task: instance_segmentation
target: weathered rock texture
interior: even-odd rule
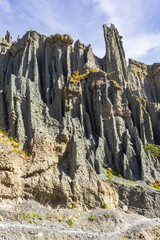
[[[131,60],[127,68],[121,37],[113,24],[110,28],[104,25],[104,34],[106,46],[106,54],[102,60],[93,54],[90,44],[87,48],[78,40],[72,48],[73,39],[68,35],[55,35],[48,37],[41,35],[34,31],[27,32],[23,38],[12,44],[10,36],[8,32],[5,40],[0,38],[0,126],[5,129],[32,153],[32,161],[22,164],[23,170],[19,170],[19,178],[25,179],[23,187],[26,196],[41,198],[44,194],[48,200],[61,201],[65,204],[69,200],[83,202],[85,206],[96,205],[96,201],[102,205],[109,193],[109,188],[102,186],[97,174],[101,173],[103,165],[114,166],[126,179],[137,180],[154,181],[160,177],[160,162],[143,149],[143,145],[148,142],[160,145],[160,126],[159,122],[160,106],[160,64],[154,64],[150,66]],[[76,83],[70,81],[72,74],[77,68],[81,74],[86,74],[85,78]],[[1,173],[5,170],[0,162]],[[7,191],[4,190],[3,198]],[[21,169],[21,163],[17,166]],[[25,164],[27,170],[23,169]]]
[[[135,182],[123,179],[121,179],[115,176],[110,182],[111,186],[115,188],[117,191],[120,201],[119,205],[122,210],[125,205],[125,207],[127,206],[129,210],[135,213],[137,213],[144,216],[148,218],[153,218],[157,217],[160,218],[160,204],[159,206],[160,200],[160,191],[156,189],[151,187],[147,184],[142,181],[137,181]]]
[[[66,207],[70,208],[73,204],[79,208],[88,209],[98,207],[104,207],[106,202],[110,208],[117,208],[118,202],[118,197],[116,191],[107,184],[99,179],[96,173],[84,157],[80,161],[81,152],[81,145],[79,141],[79,146],[75,146],[72,150],[73,157],[77,158],[77,162],[73,162],[72,155],[67,156],[68,147],[64,142],[60,144],[53,139],[49,141],[45,136],[40,139],[33,139],[30,144],[32,149],[32,156],[27,156],[25,152],[23,152],[20,146],[15,147],[14,141],[7,138],[4,134],[0,133],[0,180],[1,178],[0,187],[0,199],[15,199],[19,198],[26,199],[34,199],[43,204],[48,204],[54,207]]]

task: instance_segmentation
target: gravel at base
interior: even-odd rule
[[[34,240],[39,239],[43,240],[80,239],[96,239],[107,240],[132,239],[137,240],[141,239],[152,240],[159,240],[160,236],[160,219],[148,219],[137,214],[127,213],[119,210],[103,209],[98,208],[94,210],[86,211],[79,210],[75,208],[73,209],[51,209],[50,207],[46,207],[34,201],[29,200],[29,201],[24,200],[19,204],[12,201],[3,202],[0,206],[0,213],[3,221],[0,222],[0,240]]]

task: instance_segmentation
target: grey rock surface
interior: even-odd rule
[[[160,178],[160,162],[149,153],[145,151],[143,145],[148,142],[160,145],[160,124],[159,120],[160,112],[160,64],[146,65],[131,59],[127,67],[122,42],[122,38],[113,24],[110,28],[104,25],[104,35],[106,47],[106,53],[103,60],[95,56],[90,45],[86,47],[78,40],[72,48],[73,41],[70,36],[57,34],[46,37],[34,31],[29,31],[20,39],[12,44],[10,35],[8,32],[5,39],[0,38],[0,127],[5,129],[20,142],[22,147],[29,150],[32,155],[32,161],[24,164],[21,170],[17,170],[21,185],[21,192],[28,198],[32,197],[40,199],[45,195],[48,200],[53,199],[58,202],[61,198],[63,204],[77,200],[88,207],[94,207],[97,203],[102,206],[106,200],[116,207],[117,198],[113,191],[107,199],[109,190],[105,187],[101,187],[99,177],[95,174],[100,174],[104,166],[116,168],[124,178],[132,180],[154,181]],[[7,187],[7,184],[1,181],[2,191],[5,197]],[[80,79],[75,79],[73,73],[79,69]],[[1,163],[1,170],[3,175],[4,167]]]
[[[159,206],[160,200],[160,191],[150,186],[143,181],[134,181],[128,180],[115,176],[114,175],[112,179],[108,179],[106,173],[105,175],[104,173],[100,175],[101,179],[102,179],[109,182],[110,186],[115,188],[118,194],[119,198],[119,208],[122,210],[137,213],[144,216],[148,218],[153,218],[157,217],[160,218],[160,204]]]

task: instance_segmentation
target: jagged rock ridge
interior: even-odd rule
[[[37,179],[35,174],[42,172],[43,166],[38,165],[39,161],[51,159],[46,168],[50,171],[50,179],[52,179],[53,171],[59,181],[56,196],[68,198],[75,192],[81,192],[88,184],[93,176],[93,184],[97,184],[96,197],[100,191],[98,186],[99,181],[97,176],[89,173],[93,168],[99,175],[103,170],[103,166],[114,166],[126,179],[137,180],[154,181],[160,177],[160,162],[149,153],[144,151],[143,145],[148,142],[160,144],[160,126],[159,121],[160,103],[160,64],[146,65],[135,61],[131,59],[127,68],[121,37],[113,24],[110,28],[104,25],[104,35],[106,47],[106,53],[103,60],[95,56],[90,45],[86,47],[78,40],[72,48],[73,39],[68,35],[55,35],[48,37],[41,35],[34,31],[29,31],[20,39],[13,43],[9,34],[0,43],[0,126],[9,131],[12,136],[18,139],[24,147],[35,153],[41,149],[46,153],[46,157],[33,157],[34,165],[37,170],[32,170],[27,181],[29,186],[35,185],[34,191],[30,195],[44,193],[53,191],[37,187],[42,178],[42,173]],[[45,149],[37,147],[53,143],[53,137],[55,145],[59,144],[60,153],[58,157],[48,156]],[[88,73],[87,78],[75,84],[69,80],[76,69],[81,73]],[[51,170],[54,160],[58,166],[58,172],[56,167]],[[64,182],[68,192],[59,186]],[[85,200],[82,192],[84,202],[88,207],[91,201]],[[90,193],[94,192],[91,186],[88,186]],[[86,173],[86,182],[82,178]],[[73,194],[72,199],[76,196]]]

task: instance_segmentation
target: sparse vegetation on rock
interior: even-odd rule
[[[152,157],[158,158],[159,162],[160,160],[160,145],[156,145],[151,143],[148,143],[144,145],[144,148],[146,152],[147,150],[154,156]]]

